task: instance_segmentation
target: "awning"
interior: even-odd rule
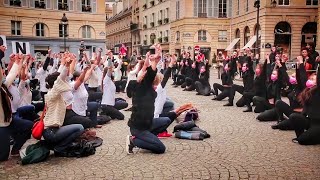
[[[256,35],[252,37],[251,38],[249,41],[242,49],[251,48],[252,46],[256,41],[257,40]],[[260,35],[259,36],[260,38]]]
[[[235,45],[239,42],[240,38],[237,38],[233,40],[225,50],[228,51],[232,50]]]

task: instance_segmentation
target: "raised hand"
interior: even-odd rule
[[[302,56],[298,56],[297,59],[297,64],[299,65],[303,63],[303,57]]]

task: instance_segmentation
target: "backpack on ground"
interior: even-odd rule
[[[49,156],[50,155],[50,151],[49,148],[46,147],[45,142],[46,141],[40,141],[35,144],[30,145],[25,149],[20,151],[20,156],[22,161],[22,165],[37,163],[45,161]]]

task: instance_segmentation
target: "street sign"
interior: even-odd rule
[[[15,55],[17,53],[24,54],[30,54],[30,43],[28,42],[24,42],[12,41],[12,51]]]

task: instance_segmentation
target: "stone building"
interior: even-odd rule
[[[111,49],[115,54],[118,54],[121,46],[123,44],[127,47],[128,51],[128,56],[132,55],[131,54],[132,49],[131,36],[131,32],[130,28],[132,17],[132,2],[134,1],[128,0],[125,0],[117,2],[113,5],[113,16],[107,20],[106,25],[106,45],[107,49]]]
[[[29,42],[31,54],[40,53],[45,54],[50,47],[55,52],[64,52],[64,35],[66,35],[66,49],[73,53],[78,54],[81,40],[84,40],[84,44],[88,53],[94,52],[97,47],[101,47],[104,48],[105,44],[105,1],[103,0],[0,0],[0,22],[1,26],[0,31],[0,35],[6,35],[8,50],[5,52],[9,54],[12,52],[11,41]],[[68,24],[64,27],[62,24],[61,19],[64,13],[68,20]]]

